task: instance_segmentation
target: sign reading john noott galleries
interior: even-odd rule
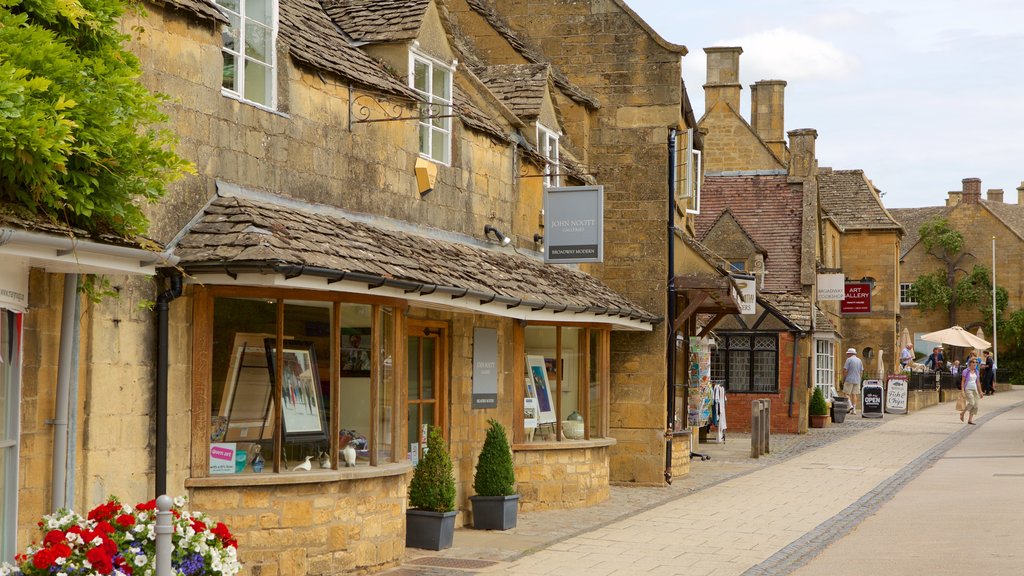
[[[603,186],[547,187],[544,192],[544,259],[546,263],[582,263],[603,261]]]

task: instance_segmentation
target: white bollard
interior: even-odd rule
[[[156,500],[155,525],[154,529],[156,537],[156,576],[172,576],[172,570],[171,559],[173,551],[172,535],[173,531],[171,508],[173,504],[173,499],[167,495],[160,495]]]

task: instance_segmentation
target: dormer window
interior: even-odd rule
[[[418,126],[419,132],[419,152],[422,157],[447,165],[451,162],[451,134],[452,68],[416,52],[410,52],[410,59],[410,85],[421,97],[424,103],[420,105]]]
[[[223,9],[231,24],[222,28],[223,48],[223,66],[222,87],[224,94],[269,108],[276,108],[276,64],[277,4],[275,0],[217,0],[217,4]]]
[[[560,186],[560,174],[559,151],[559,134],[537,123],[537,135],[538,151],[547,161],[544,170],[544,186]]]

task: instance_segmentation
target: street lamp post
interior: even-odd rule
[[[992,298],[993,332],[993,368],[992,381],[994,387],[995,379],[995,373],[998,363],[998,352],[997,343],[998,339],[997,332],[996,286],[996,248],[995,237],[993,234],[992,239]]]

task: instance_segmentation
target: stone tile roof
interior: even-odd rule
[[[903,229],[886,209],[862,170],[833,170],[824,168],[819,170],[817,178],[819,195],[822,206],[844,230],[898,230]]]
[[[213,0],[150,0],[153,4],[166,6],[187,12],[202,19],[205,19],[227,24],[229,21],[227,18],[216,5]]]
[[[291,56],[300,62],[319,70],[332,72],[363,86],[415,99],[416,95],[404,82],[386,70],[383,65],[349,43],[316,0],[282,0],[279,5],[280,41],[287,46]]]
[[[841,334],[825,313],[815,305],[815,323],[814,330],[820,332],[833,332],[841,336]]]
[[[652,324],[661,318],[643,310],[593,277],[574,269],[551,265],[511,251],[496,251],[461,243],[430,238],[360,222],[310,207],[309,211],[245,197],[216,197],[176,244],[175,254],[181,257],[180,266],[193,274],[208,270],[312,275],[333,279],[392,285],[410,292],[441,293],[516,306],[617,315]]]
[[[469,99],[465,92],[456,85],[453,85],[453,105],[456,114],[466,127],[483,133],[501,142],[509,143],[509,137],[507,132]]]
[[[523,120],[532,121],[539,117],[545,94],[549,85],[550,64],[509,64],[482,67],[474,71],[483,83],[512,111]]]
[[[788,293],[758,293],[759,298],[800,330],[808,332],[811,328],[811,301],[801,293],[790,292]]]
[[[0,205],[0,227],[21,230],[28,232],[58,236],[64,238],[75,238],[108,245],[142,249],[158,252],[164,248],[161,244],[149,238],[142,236],[127,238],[110,233],[98,232],[90,232],[78,227],[55,221],[43,215],[16,214]],[[0,234],[0,245],[4,244],[3,234]]]
[[[1011,230],[1020,237],[1024,238],[1024,205],[992,201],[981,199],[980,203],[987,208]]]
[[[530,63],[539,64],[549,63],[547,59],[539,49],[533,46],[529,40],[515,31],[504,18],[498,13],[490,2],[486,0],[467,0],[468,6],[483,17],[494,30],[499,34],[521,55]],[[573,100],[591,109],[600,109],[600,103],[595,96],[588,93],[572,82],[559,70],[553,66],[551,72],[553,82]]]
[[[944,217],[951,208],[943,206],[936,207],[898,208],[888,210],[893,218],[903,226],[905,233],[901,241],[901,257],[907,254],[920,240],[919,229],[926,221],[934,217]]]
[[[417,37],[430,0],[323,0],[323,9],[340,28],[356,42],[374,43],[408,41]]]
[[[720,213],[727,208],[753,241],[766,252],[766,275],[763,289],[768,292],[791,292],[800,289],[800,280],[802,225],[802,191],[799,185],[789,185],[786,175],[740,175],[736,176],[706,176],[702,187],[700,212],[695,221],[696,236],[702,241]]]

